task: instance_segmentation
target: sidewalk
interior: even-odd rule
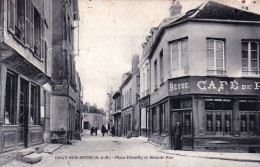
[[[227,160],[232,161],[251,162],[259,162],[260,164],[260,154],[258,153],[239,153],[221,152],[206,152],[190,151],[172,150],[157,150],[160,152],[171,155],[185,156],[190,157],[201,158],[212,159]],[[160,146],[150,141],[145,142],[143,143],[147,143],[155,147],[159,148]]]

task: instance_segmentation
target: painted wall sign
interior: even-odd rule
[[[248,95],[260,95],[260,79],[258,78],[238,78],[216,77],[184,77],[186,78],[181,78],[173,79],[168,81],[169,93],[169,95],[175,95],[184,94],[195,93],[216,94],[220,94],[243,95],[247,94]]]
[[[152,93],[150,97],[150,103],[153,104],[159,101],[165,97],[168,96],[168,90],[166,85],[168,84],[167,83],[163,84],[159,89],[158,87],[158,90]]]

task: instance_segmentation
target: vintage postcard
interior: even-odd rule
[[[260,0],[83,0],[0,0],[0,166],[7,167],[67,167],[171,167],[212,167],[255,167],[260,166]]]

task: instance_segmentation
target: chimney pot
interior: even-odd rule
[[[178,0],[175,4],[175,0],[173,0],[170,8],[169,9],[169,15],[172,16],[179,14],[181,14],[182,5],[181,5],[179,1]]]

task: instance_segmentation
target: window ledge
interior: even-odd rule
[[[216,74],[217,75],[212,74],[208,74],[205,76],[214,77],[229,77],[225,74],[226,75],[222,75]]]
[[[260,78],[260,75],[254,75],[256,76],[248,75],[242,75],[241,78]]]

